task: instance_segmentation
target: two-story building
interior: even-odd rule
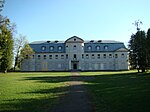
[[[86,41],[76,36],[72,36],[74,37],[69,38],[65,41],[57,41],[59,40],[53,41],[36,41],[29,44],[32,49],[33,49],[35,53],[30,57],[32,58],[24,59],[21,65],[21,70],[24,71],[62,71],[79,70],[83,71],[104,70],[128,70],[128,51],[125,46],[124,43],[116,41],[108,40],[94,40]]]

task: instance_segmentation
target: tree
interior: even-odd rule
[[[0,12],[1,12],[3,7],[4,7],[5,0],[0,0]]]
[[[147,32],[146,44],[147,54],[147,60],[148,68],[150,68],[150,27]]]
[[[137,31],[137,33],[132,35],[130,40],[129,43],[129,47],[130,51],[129,56],[130,63],[133,68],[137,68],[139,72],[139,68],[140,70],[141,68],[142,72],[145,72],[146,66],[147,68],[147,65],[146,54],[147,56],[146,51],[146,43],[145,45],[146,41],[146,35],[144,31]]]
[[[5,0],[4,2],[4,0],[0,0],[0,12],[1,12],[4,5]],[[1,14],[0,15],[0,27],[1,27],[2,21],[3,23],[3,18]],[[2,56],[2,54],[1,45],[0,47],[0,60]],[[2,39],[1,38],[1,32],[2,34],[1,28],[0,29],[0,43]],[[1,65],[1,61],[0,63]]]
[[[12,67],[13,53],[13,33],[12,26],[10,24],[9,19],[4,19],[4,21],[2,25],[1,23],[0,29],[1,33],[0,34],[0,49],[1,53],[0,60],[1,64],[0,62],[0,70],[5,73],[8,72],[6,71]]]
[[[14,39],[14,54],[15,58],[14,63],[14,71],[16,68],[17,67],[20,65],[19,62],[19,58],[21,50],[25,45],[26,44],[28,43],[26,37],[20,34],[19,37]]]
[[[4,7],[5,0],[0,0],[0,12],[1,12],[3,7]],[[4,21],[3,17],[0,13],[0,27],[1,25]]]
[[[34,51],[33,50],[27,42],[21,50],[19,57],[19,67],[21,63],[24,59],[28,59],[32,57],[32,54],[34,54]]]
[[[137,31],[140,31],[141,27],[140,29],[140,25],[144,24],[141,22],[143,21],[140,21],[139,19],[137,20],[133,23],[132,24],[136,27]]]

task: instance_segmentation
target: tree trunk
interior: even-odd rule
[[[145,67],[142,67],[142,73],[145,72]]]

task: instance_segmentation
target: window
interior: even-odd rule
[[[82,54],[82,59],[84,59],[84,54]]]
[[[26,55],[25,59],[28,59],[29,57],[30,56]]]
[[[74,41],[76,41],[76,38],[74,38]]]
[[[35,57],[35,55],[32,55],[33,60]]]
[[[100,50],[100,46],[96,46],[96,50]]]
[[[121,57],[124,58],[126,56],[123,54],[121,54]]]
[[[97,54],[97,58],[100,59],[100,54]]]
[[[58,50],[62,50],[62,46],[58,46]]]
[[[42,51],[45,51],[46,49],[45,45],[44,47],[43,45],[41,48]]]
[[[74,59],[78,58],[77,57],[75,53],[74,55]]]
[[[86,53],[86,59],[90,58],[89,57],[88,53],[87,55]]]
[[[50,46],[50,51],[53,51],[54,50],[54,46]]]
[[[90,46],[88,46],[88,50],[91,50],[93,48]]]
[[[58,55],[55,55],[55,59],[58,59]]]
[[[112,54],[109,54],[109,58],[112,58]]]
[[[75,46],[74,44],[73,49],[76,50],[76,45]]]
[[[66,59],[68,59],[68,54],[66,54]]]
[[[108,46],[104,46],[104,50],[108,50]]]
[[[64,59],[64,55],[61,55],[61,59]]]
[[[52,59],[52,55],[49,55],[49,59]]]
[[[92,59],[94,59],[95,58],[93,53],[92,55]]]
[[[43,55],[43,58],[46,59],[46,55]]]
[[[115,54],[115,58],[118,58],[118,54]]]
[[[38,55],[38,59],[40,59],[40,55]]]
[[[66,46],[66,49],[68,49],[68,46]]]
[[[106,54],[103,54],[103,58],[106,58]]]

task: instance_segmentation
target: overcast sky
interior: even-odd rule
[[[134,21],[140,19],[143,23],[142,27],[141,25],[142,30],[148,31],[147,30],[150,26],[150,0],[93,0],[6,0],[6,2],[1,15],[7,16],[13,22],[17,25],[16,29],[18,34],[22,34],[26,36],[29,42],[44,40],[65,40],[72,36],[77,36],[85,40],[112,40],[121,41],[126,43],[129,41],[131,33],[134,33],[136,28],[132,24]]]

